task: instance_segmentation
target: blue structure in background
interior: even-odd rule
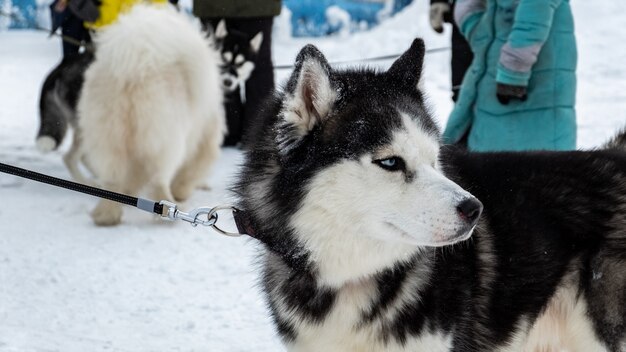
[[[8,9],[11,15],[9,28],[13,29],[34,28],[37,26],[37,5],[35,0],[11,0],[10,2],[11,6],[7,9],[6,5],[10,0],[0,0],[0,9],[3,9],[3,15],[8,15],[4,13]]]
[[[349,30],[360,29],[365,24],[366,29],[377,25],[381,19],[381,11],[385,10],[386,15],[392,15],[398,12],[412,2],[412,0],[284,0],[284,4],[291,12],[292,35],[297,37],[312,36],[322,36],[338,32],[346,24],[338,23],[329,23],[325,11],[333,5],[349,13],[351,22]],[[4,4],[11,1],[12,15],[9,28],[37,28],[37,8],[36,0],[0,0],[0,9],[4,9]],[[391,6],[385,7],[388,2],[392,2]]]
[[[296,37],[315,36],[322,36],[334,33],[342,29],[342,24],[330,24],[326,15],[326,10],[331,6],[336,6],[350,14],[352,29],[361,27],[361,24],[366,24],[368,29],[378,24],[381,18],[381,11],[385,10],[385,4],[389,1],[393,1],[389,15],[395,14],[411,3],[412,0],[285,0],[284,4],[291,12],[292,35]]]

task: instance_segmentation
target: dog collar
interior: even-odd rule
[[[247,235],[253,238],[257,238],[257,233],[254,226],[253,227],[252,221],[248,212],[244,210],[234,209],[233,212],[233,217],[237,228],[239,233],[243,235]]]

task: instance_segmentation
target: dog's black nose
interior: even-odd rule
[[[483,204],[477,199],[473,197],[464,200],[457,206],[457,210],[460,216],[469,223],[473,226],[475,225],[482,212],[483,208]]]
[[[233,82],[232,79],[228,78],[227,78],[223,80],[224,85],[228,87],[230,87],[231,86]]]

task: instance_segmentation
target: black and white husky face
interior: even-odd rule
[[[221,75],[222,87],[226,93],[230,93],[236,90],[245,83],[252,73],[255,68],[255,59],[263,41],[263,33],[259,32],[254,37],[250,38],[244,33],[234,30],[228,31],[225,21],[221,20],[216,27],[215,32],[216,43],[221,55],[222,64]]]
[[[256,144],[244,175],[250,183],[243,195],[251,200],[247,208],[263,209],[260,217],[285,217],[285,223],[275,220],[266,226],[290,229],[287,235],[316,265],[322,279],[332,285],[373,273],[400,261],[411,259],[421,248],[449,245],[469,238],[482,210],[481,203],[442,174],[439,163],[439,132],[424,106],[422,95],[417,88],[423,59],[424,48],[422,40],[416,40],[410,49],[384,74],[366,70],[335,72],[314,46],[306,46],[298,56],[295,69],[276,107],[277,113],[274,121],[266,121],[264,134],[270,136]]]

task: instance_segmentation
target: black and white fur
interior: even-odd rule
[[[244,113],[243,111],[245,99],[245,88],[246,82],[250,77],[255,68],[255,64],[258,53],[263,42],[263,33],[259,32],[250,38],[246,33],[231,29],[227,29],[225,20],[220,20],[217,25],[213,33],[216,49],[220,52],[221,62],[220,76],[223,90],[224,90],[224,103],[226,114],[227,127],[228,131],[224,140],[224,145],[229,146],[237,145],[241,141],[244,131]]]
[[[91,51],[85,51],[81,53],[65,58],[48,74],[42,86],[39,104],[40,120],[40,127],[36,139],[37,148],[44,153],[55,150],[60,146],[69,130],[73,131],[72,145],[63,158],[65,164],[71,174],[72,178],[82,183],[92,183],[81,172],[79,166],[83,158],[80,147],[81,141],[76,110],[84,80],[84,73],[95,58]]]
[[[220,51],[222,62],[221,72],[222,84],[223,89],[227,93],[239,92],[240,87],[243,86],[255,68],[255,59],[263,41],[263,33],[259,32],[250,39],[247,34],[237,31],[227,29],[225,20],[220,20],[215,28],[214,33],[216,49]]]
[[[367,69],[335,71],[315,47],[307,45],[298,56],[295,69],[284,90],[269,104],[258,125],[257,140],[248,150],[240,178],[235,188],[252,227],[264,246],[262,283],[278,332],[289,351],[626,351],[626,153],[616,145],[613,149],[594,151],[474,154],[439,145],[439,131],[424,103],[423,93],[418,89],[424,51],[423,41],[419,40],[384,73]],[[481,205],[473,197],[484,203],[484,213],[476,223]]]

